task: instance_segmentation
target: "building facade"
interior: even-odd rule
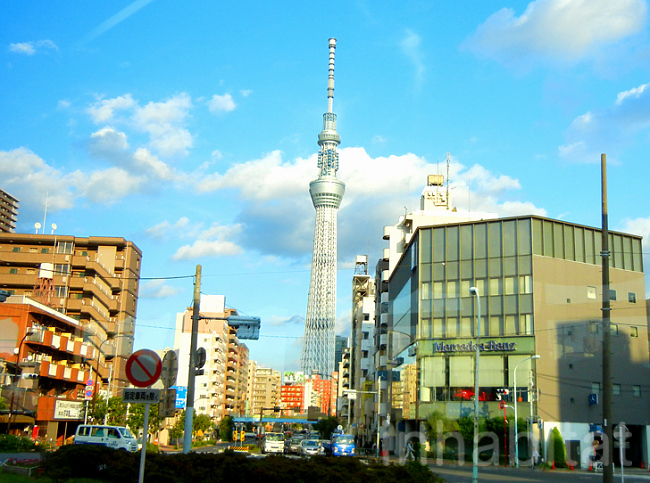
[[[88,340],[87,328],[79,321],[24,296],[15,295],[8,298],[6,302],[0,304],[0,357],[2,361],[2,396],[7,403],[7,409],[0,411],[0,425],[13,434],[44,438],[61,444],[74,434],[76,427],[83,419],[86,402],[85,389],[88,380],[93,378],[97,349]]]
[[[392,382],[391,409],[392,421],[404,421],[407,431],[437,411],[452,420],[473,414],[475,352],[477,339],[478,304],[469,287],[477,287],[480,301],[480,352],[479,384],[480,418],[503,416],[498,400],[510,398],[519,402],[519,416],[544,421],[534,427],[546,451],[550,432],[556,426],[566,441],[570,457],[585,467],[592,452],[592,443],[599,440],[597,425],[602,424],[601,315],[601,233],[599,229],[535,216],[469,221],[429,226],[420,225],[412,234],[388,278],[388,360],[397,360],[399,377]],[[614,425],[624,422],[630,432],[627,459],[637,466],[649,460],[650,399],[649,346],[641,237],[610,231],[610,278]]]
[[[19,200],[0,188],[0,232],[11,233],[15,231],[17,221],[19,205]]]
[[[199,414],[206,414],[217,421],[228,415],[235,416],[243,416],[246,411],[249,353],[247,346],[241,343],[237,337],[237,330],[229,325],[227,321],[228,316],[237,314],[234,310],[225,308],[225,296],[201,295],[199,332],[197,338],[197,348],[203,347],[207,353],[202,375],[197,375],[195,379],[195,411]],[[192,321],[192,312],[188,310],[177,315],[174,348],[178,355],[179,368],[189,368]],[[179,370],[177,385],[187,387],[188,371]]]
[[[253,380],[248,383],[252,386],[252,399],[250,405],[250,414],[254,416],[262,414],[262,408],[267,409],[281,407],[281,372],[270,368],[261,367],[257,367],[253,375]]]
[[[133,351],[133,340],[142,253],[135,244],[122,238],[114,237],[89,237],[85,238],[62,235],[54,235],[0,233],[0,257],[3,263],[0,267],[0,288],[14,295],[25,296],[75,320],[84,328],[84,338],[95,346],[99,360],[95,362],[92,380],[99,383],[98,387],[106,391],[110,376],[112,395],[120,395],[120,389],[129,385],[125,372],[126,360]]]

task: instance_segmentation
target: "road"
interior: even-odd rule
[[[544,470],[532,470],[528,468],[494,467],[480,467],[478,473],[478,482],[501,482],[508,483],[525,482],[529,483],[536,482],[552,482],[556,483],[583,482],[602,482],[602,473],[591,473],[584,471]],[[441,466],[429,465],[432,471],[444,478],[450,483],[461,483],[472,482],[472,464],[464,466],[455,466],[447,465]],[[625,472],[625,483],[650,482],[650,473],[636,469]],[[621,481],[620,474],[617,468],[614,479],[615,483]]]

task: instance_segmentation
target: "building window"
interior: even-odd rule
[[[638,327],[633,326],[631,327],[630,328],[630,337],[634,338],[638,338],[639,334],[638,331]]]
[[[54,289],[54,296],[60,298],[65,298],[67,295],[67,287],[65,286],[55,286]]]
[[[18,274],[18,269],[16,268],[12,268],[9,273],[12,274]]]
[[[610,289],[609,293],[610,295],[610,300],[612,301],[616,301],[617,299],[617,294],[616,290]]]
[[[48,248],[42,248],[41,251],[42,254],[48,254],[50,251],[50,249]]]
[[[66,264],[57,264],[55,265],[54,274],[57,275],[68,275],[70,272],[70,266]]]
[[[633,292],[629,292],[628,295],[628,302],[631,303],[636,303],[636,294]]]
[[[617,336],[619,333],[619,329],[618,324],[611,323],[610,325],[611,335]]]
[[[592,382],[591,385],[591,392],[595,394],[600,394],[601,388],[601,384],[598,382]]]
[[[596,287],[594,286],[588,286],[587,289],[587,298],[590,299],[595,299],[597,298],[597,294]]]
[[[616,383],[612,385],[613,395],[618,396],[622,395],[621,394],[621,385]]]
[[[633,385],[633,396],[636,397],[641,397],[641,386],[639,385]]]
[[[599,332],[599,321],[589,321],[589,332],[592,334],[598,334]]]
[[[21,251],[21,247],[13,247],[12,252],[19,252]]]

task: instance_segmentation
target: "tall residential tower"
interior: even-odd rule
[[[337,211],[341,203],[345,190],[345,184],[337,179],[338,161],[337,145],[341,142],[336,129],[336,115],[333,111],[334,66],[336,39],[331,38],[329,42],[328,110],[323,117],[323,129],[317,138],[320,149],[318,157],[318,167],[320,171],[318,178],[310,183],[310,193],[316,212],[315,230],[311,277],[305,328],[304,342],[301,360],[301,370],[308,375],[312,373],[328,376],[334,371],[335,345],[337,252]]]

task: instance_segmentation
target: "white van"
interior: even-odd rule
[[[132,434],[128,428],[117,426],[91,425],[81,425],[77,427],[74,439],[74,444],[89,444],[102,445],[116,449],[121,449],[133,452],[137,451],[138,447],[138,443],[136,439]]]
[[[273,432],[264,434],[261,445],[261,453],[277,453],[281,454],[284,453],[285,438],[283,433],[274,433]]]

